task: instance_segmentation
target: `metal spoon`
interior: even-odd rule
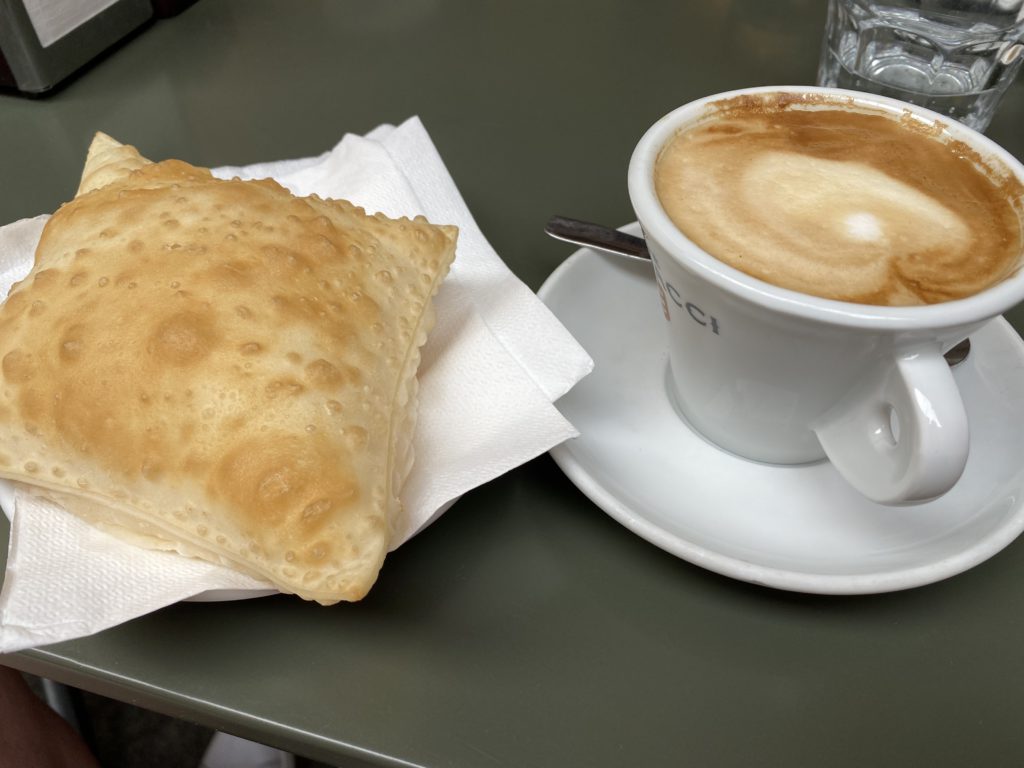
[[[545,232],[553,238],[618,255],[631,257],[650,261],[650,256],[644,239],[597,224],[560,216],[553,216],[545,225]]]
[[[597,224],[560,216],[553,216],[545,226],[545,232],[556,239],[621,256],[644,260],[651,260],[644,239]],[[964,339],[943,355],[950,367],[956,366],[966,359],[970,351],[970,339]]]

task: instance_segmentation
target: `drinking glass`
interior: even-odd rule
[[[830,0],[817,81],[819,85],[866,91],[910,102],[954,118],[981,132],[988,126],[998,104],[1024,60],[1024,0]]]

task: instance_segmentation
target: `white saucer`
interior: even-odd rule
[[[559,408],[582,434],[550,451],[561,469],[591,500],[631,531],[672,554],[705,568],[741,580],[794,591],[830,594],[878,593],[925,585],[962,572],[998,553],[1024,530],[1024,344],[1006,320],[998,318],[973,335],[970,358],[954,370],[971,423],[970,457],[963,476],[953,490],[936,501],[913,507],[884,507],[865,500],[848,487],[827,462],[784,468],[747,461],[720,450],[692,431],[676,414],[666,392],[665,327],[650,264],[582,249],[561,265],[544,284],[538,294],[594,358],[595,370],[558,402]],[[639,235],[636,224],[624,229]]]

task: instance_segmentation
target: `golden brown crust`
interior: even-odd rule
[[[150,161],[142,157],[134,147],[122,144],[104,133],[98,132],[91,143],[76,197],[121,179],[128,173],[149,164]]]
[[[273,181],[222,181],[179,160],[150,164],[131,149],[102,142],[83,175],[83,192],[57,212],[46,225],[30,276],[15,286],[0,312],[0,475],[89,501],[89,517],[115,527],[133,524],[191,554],[200,554],[269,579],[283,590],[325,603],[361,598],[372,585],[387,549],[414,421],[415,365],[432,316],[429,304],[454,255],[455,228],[368,215],[348,202],[294,197]],[[116,166],[106,173],[103,157]]]

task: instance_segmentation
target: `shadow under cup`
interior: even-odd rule
[[[1019,246],[1014,269],[999,282],[965,298],[918,306],[889,306],[840,301],[773,285],[726,264],[692,242],[670,219],[655,190],[655,167],[662,150],[678,133],[715,120],[723,104],[737,99],[780,100],[789,108],[879,113],[929,128],[921,141],[951,140],[964,143],[1004,178],[1019,227],[1024,216],[1024,168],[1013,156],[980,134],[929,111],[894,100],[858,92],[809,87],[763,87],[714,95],[679,108],[652,125],[637,145],[630,162],[628,181],[630,197],[653,259],[662,308],[667,321],[672,394],[689,423],[712,442],[743,458],[779,464],[799,464],[828,458],[847,481],[867,498],[886,504],[919,503],[948,492],[962,473],[968,451],[968,424],[956,385],[942,354],[986,322],[1024,300],[1024,273]]]

